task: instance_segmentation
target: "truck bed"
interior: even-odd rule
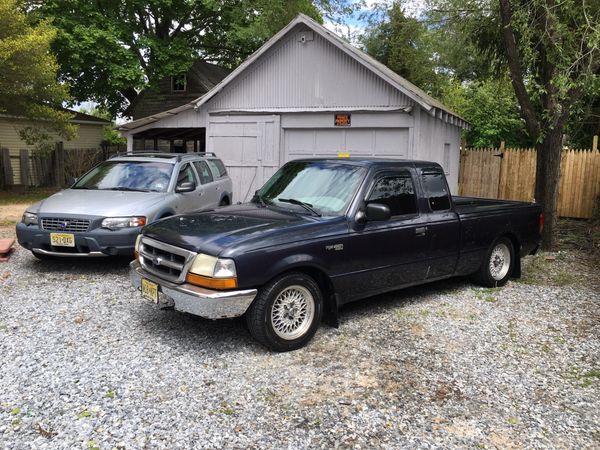
[[[458,196],[454,196],[452,197],[456,212],[462,215],[484,212],[508,210],[513,210],[519,208],[524,208],[532,206],[534,204],[527,202],[482,198]]]

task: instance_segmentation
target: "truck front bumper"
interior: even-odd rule
[[[141,291],[141,285],[142,279],[146,279],[158,285],[160,293],[171,299],[176,310],[188,313],[209,319],[233,318],[243,315],[257,295],[257,289],[252,289],[229,291],[216,291],[186,283],[181,285],[172,283],[159,278],[149,273],[143,269],[137,260],[130,262],[130,276],[132,284],[136,289]]]

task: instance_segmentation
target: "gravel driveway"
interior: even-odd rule
[[[20,248],[8,264],[0,265],[0,448],[101,448],[393,448],[404,447],[417,448],[600,448],[600,295],[597,269],[576,253],[559,254],[554,261],[541,257],[527,259],[527,278],[497,290],[477,288],[463,278],[362,301],[343,309],[340,329],[323,326],[308,348],[285,354],[269,353],[251,340],[242,320],[212,322],[172,311],[160,310],[142,299],[129,285],[126,261],[105,260],[40,262]]]

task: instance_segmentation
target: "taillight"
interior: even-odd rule
[[[545,222],[543,211],[539,216],[539,234],[541,235],[543,231],[544,227],[544,220]]]

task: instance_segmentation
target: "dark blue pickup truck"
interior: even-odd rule
[[[251,202],[200,213],[174,216],[146,226],[136,242],[136,260],[131,263],[131,282],[146,297],[157,303],[164,302],[179,310],[210,319],[229,318],[245,315],[252,336],[272,350],[285,351],[300,348],[312,338],[324,316],[337,323],[337,310],[348,302],[405,287],[455,276],[471,275],[483,286],[502,286],[511,277],[520,277],[521,258],[537,250],[543,223],[541,208],[537,204],[450,196],[442,167],[431,162],[365,159],[308,159],[288,162],[256,193]]]

